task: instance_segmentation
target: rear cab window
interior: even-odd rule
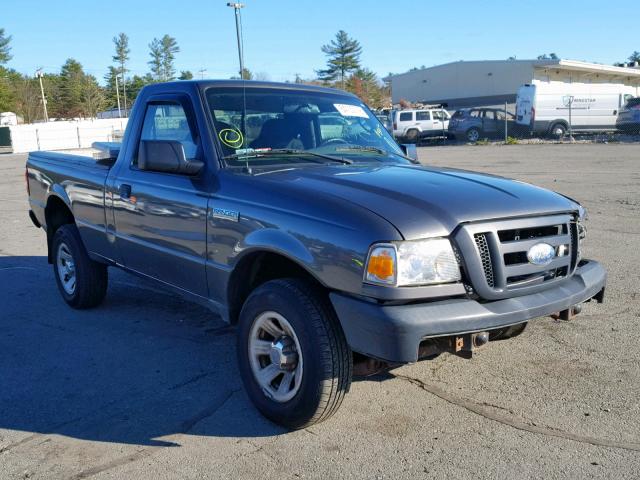
[[[399,120],[400,122],[407,121],[412,121],[413,117],[413,112],[401,112],[399,116]]]

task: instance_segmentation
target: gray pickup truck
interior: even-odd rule
[[[554,314],[569,319],[588,300],[602,301],[607,276],[601,264],[581,257],[585,212],[578,203],[560,194],[517,181],[465,171],[421,166],[408,146],[399,146],[361,100],[341,91],[312,86],[238,81],[187,81],[146,86],[137,99],[122,144],[103,145],[100,159],[48,152],[31,152],[26,167],[31,220],[46,231],[49,258],[61,296],[73,308],[97,307],[107,293],[108,267],[118,267],[157,282],[209,307],[237,329],[239,371],[251,400],[266,417],[290,428],[300,428],[328,418],[339,408],[354,374],[361,375],[447,353],[468,357],[487,341],[516,336],[532,318]]]

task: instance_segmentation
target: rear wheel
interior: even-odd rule
[[[480,138],[480,130],[474,127],[473,127],[466,131],[466,137],[468,141],[473,143],[477,142]]]
[[[73,308],[82,309],[94,307],[101,303],[106,293],[108,282],[107,266],[93,261],[89,257],[80,237],[77,227],[73,224],[67,224],[57,228],[52,242],[53,266],[56,282],[63,299]]]
[[[305,281],[296,279],[281,279],[267,282],[256,289],[245,302],[240,315],[237,352],[240,371],[246,389],[251,400],[260,412],[272,421],[292,429],[299,429],[325,420],[336,412],[349,389],[352,375],[352,355],[334,312],[321,291]]]
[[[418,130],[414,129],[412,129],[406,132],[406,141],[409,143],[417,143],[419,138],[419,134]]]
[[[550,129],[550,135],[555,138],[561,138],[565,136],[567,129],[567,128],[564,124],[560,123],[557,123],[552,125]]]

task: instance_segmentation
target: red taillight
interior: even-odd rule
[[[30,197],[29,179],[28,172],[28,168],[25,167],[25,180],[27,192]]]
[[[531,110],[531,125],[535,124],[534,123],[535,117],[535,108],[532,107]]]
[[[393,124],[393,129],[396,130],[397,130],[397,124],[395,121]]]

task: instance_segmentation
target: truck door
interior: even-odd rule
[[[483,133],[493,136],[497,133],[497,126],[495,110],[487,109],[483,111],[482,125],[483,123]]]
[[[157,172],[139,169],[137,160],[140,141],[145,140],[175,140],[182,144],[187,160],[203,160],[202,136],[196,121],[191,100],[187,94],[152,96],[146,104],[141,106],[145,110],[143,115],[136,117],[140,125],[129,143],[124,163],[120,165],[113,182],[113,207],[117,246],[123,265],[132,270],[203,297],[207,297],[206,268],[207,176],[201,172],[196,175]]]
[[[430,113],[429,111],[416,111],[416,125],[418,125],[420,129],[423,134],[427,135],[432,133],[433,129],[433,124]]]

